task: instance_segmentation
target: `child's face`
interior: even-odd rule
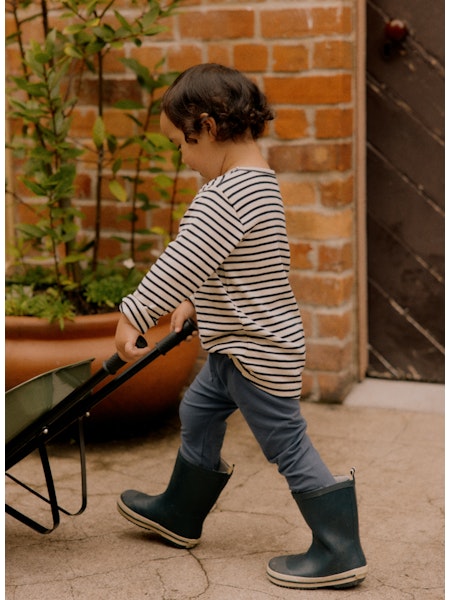
[[[173,124],[163,111],[160,117],[160,124],[161,132],[173,142],[178,147],[181,152],[183,162],[190,168],[200,173],[205,179],[209,180],[220,175],[220,166],[222,163],[220,148],[220,143],[216,142],[214,134],[209,127],[205,126],[199,134],[194,134],[191,136],[193,141],[188,143],[185,138],[184,132]]]

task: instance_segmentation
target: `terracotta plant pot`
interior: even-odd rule
[[[115,353],[114,336],[119,316],[117,312],[99,315],[82,316],[66,323],[64,331],[56,324],[50,324],[42,319],[31,317],[5,317],[5,382],[7,390],[35,376],[50,370],[93,357],[92,372],[100,368],[104,360]],[[159,357],[93,408],[89,427],[122,424],[126,427],[133,423],[138,424],[177,406],[183,388],[188,382],[198,356],[199,342],[197,337],[182,343],[164,356]],[[169,333],[171,316],[164,316],[156,327],[150,329],[146,337],[149,347]]]

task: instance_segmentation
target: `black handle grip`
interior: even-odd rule
[[[119,357],[118,353],[111,356],[103,362],[103,369],[112,375],[116,373],[120,368],[126,364],[126,361],[124,361]]]
[[[164,355],[173,348],[183,341],[193,333],[197,328],[196,324],[192,319],[187,319],[184,323],[181,332],[173,332],[169,334],[160,341],[154,345],[159,350],[160,354]]]
[[[160,354],[165,354],[170,350],[183,341],[197,329],[195,322],[188,318],[185,322],[181,331],[170,333],[155,345]],[[104,361],[103,367],[109,374],[113,375],[122,367],[127,363],[121,359],[117,353],[116,353]],[[141,348],[147,347],[147,342],[143,336],[139,336],[136,341],[136,347]]]

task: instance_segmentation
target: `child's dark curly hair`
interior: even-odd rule
[[[254,83],[237,70],[213,63],[207,63],[194,66],[186,70],[179,76],[165,93],[162,99],[161,109],[175,126],[184,132],[186,141],[190,142],[193,133],[200,133],[205,114],[215,119],[217,130],[216,140],[221,141],[230,139],[235,140],[242,137],[249,129],[254,140],[263,134],[266,121],[273,119],[274,115],[268,104],[265,96]]]

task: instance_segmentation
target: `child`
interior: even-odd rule
[[[172,330],[179,331],[186,318],[196,318],[203,348],[209,353],[206,363],[188,390],[180,404],[181,444],[171,479],[165,492],[154,497],[132,490],[123,493],[118,503],[119,512],[134,524],[155,532],[182,549],[192,547],[199,542],[203,523],[233,471],[220,456],[228,417],[239,408],[269,461],[277,465],[314,536],[307,553],[271,559],[267,572],[272,583],[293,588],[346,587],[357,585],[366,577],[367,565],[359,540],[354,476],[334,479],[311,443],[299,405],[302,371],[305,360],[305,344],[301,317],[288,279],[289,251],[282,200],[275,174],[262,156],[256,141],[273,115],[258,87],[236,70],[213,64],[196,65],[181,74],[163,96],[160,122],[162,133],[178,146],[187,165],[201,174],[206,181],[182,219],[178,234],[131,295],[123,299],[116,337],[116,346],[121,357],[132,362],[146,352],[135,347],[136,337],[155,324],[161,315],[172,312]]]

